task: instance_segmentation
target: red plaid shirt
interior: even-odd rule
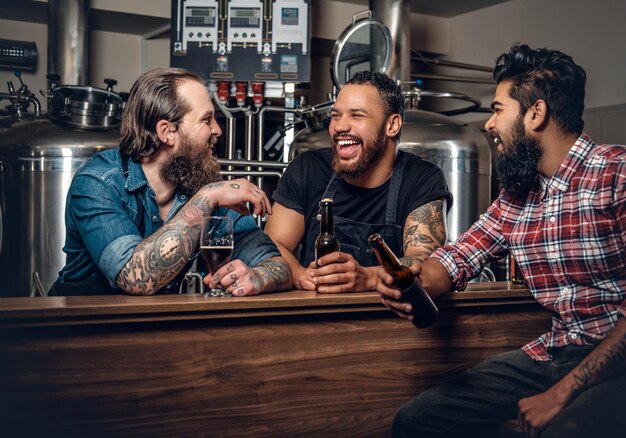
[[[452,245],[446,245],[432,255],[446,267],[457,290],[465,289],[467,281],[477,276],[487,263],[512,253],[531,291],[538,302],[552,313],[552,329],[522,348],[534,360],[551,360],[551,349],[571,344],[582,345],[599,343],[613,327],[620,315],[626,316],[626,147],[617,145],[596,145],[584,133],[575,143],[555,175],[549,179],[539,176],[525,199],[514,199],[501,193],[479,220]]]

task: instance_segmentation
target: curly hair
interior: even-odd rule
[[[204,85],[204,81],[196,74],[184,69],[174,68],[157,68],[142,74],[135,82],[130,91],[128,100],[125,105],[121,128],[121,140],[119,148],[122,156],[136,160],[155,154],[161,145],[161,142],[156,131],[156,125],[159,120],[166,120],[178,126],[178,124],[185,114],[191,109],[188,103],[178,95],[177,90],[182,83],[189,80],[197,81]]]
[[[509,93],[512,98],[519,102],[523,114],[539,99],[545,100],[548,109],[548,113],[556,122],[558,127],[565,132],[580,135],[585,124],[582,118],[584,108],[586,74],[583,68],[574,63],[571,57],[559,51],[542,48],[533,50],[529,46],[515,43],[508,52],[500,55],[497,60],[493,76],[497,83],[504,81],[510,81],[512,85]]]

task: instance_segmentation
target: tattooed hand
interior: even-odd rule
[[[230,181],[221,181],[209,184],[202,188],[194,197],[194,201],[198,201],[203,200],[209,203],[214,207],[220,206],[232,209],[242,214],[247,215],[251,213],[244,203],[251,202],[255,215],[264,216],[271,213],[271,207],[269,199],[263,190],[245,179],[237,179]]]
[[[263,292],[286,290],[291,286],[291,274],[287,264],[281,257],[273,257],[262,262],[253,268],[249,267],[240,260],[234,260],[221,267],[215,274],[206,276],[204,280],[204,284],[212,288],[220,285],[234,296],[246,296],[257,295]]]

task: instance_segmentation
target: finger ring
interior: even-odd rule
[[[231,183],[230,186],[235,189],[239,189],[240,187],[240,185],[236,183]]]

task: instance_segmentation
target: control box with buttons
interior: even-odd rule
[[[312,0],[172,0],[171,53],[170,62],[171,66],[185,68],[195,72],[207,80],[274,81],[305,83],[310,82],[310,13]]]

